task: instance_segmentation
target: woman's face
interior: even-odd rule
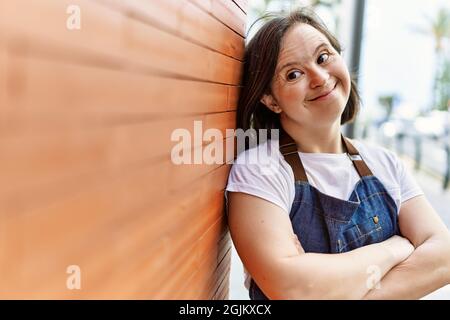
[[[281,119],[286,118],[297,123],[302,126],[315,128],[329,126],[338,122],[340,125],[340,117],[345,107],[349,97],[351,83],[348,70],[342,58],[332,46],[326,36],[310,25],[301,23],[294,26],[286,33],[282,40],[280,52],[274,77],[271,84],[272,94],[263,96],[262,102],[275,112],[281,112]]]

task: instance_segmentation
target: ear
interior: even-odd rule
[[[269,94],[264,94],[260,101],[262,103],[273,112],[278,114],[282,112],[282,110],[279,106],[273,95]]]

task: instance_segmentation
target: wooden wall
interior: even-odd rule
[[[0,0],[0,298],[121,298],[154,299],[223,299],[228,297],[230,261],[230,239],[223,213],[223,195],[230,164],[173,165],[169,156],[174,143],[170,134],[177,128],[186,128],[193,132],[194,120],[202,120],[203,129],[218,128],[224,132],[224,140],[193,144],[191,151],[209,143],[224,144],[233,138],[225,136],[225,128],[233,128],[243,54],[246,0]],[[67,29],[67,22],[74,12],[66,9],[75,4],[80,10],[80,29]],[[80,266],[80,289],[69,289],[66,282],[79,274],[67,270],[70,265]]]

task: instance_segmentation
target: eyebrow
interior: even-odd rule
[[[282,67],[278,69],[277,73],[282,71],[284,69],[289,66],[298,64],[298,62],[296,61],[290,61],[292,62],[288,62],[282,66]],[[315,50],[313,54],[313,56],[315,56],[319,50],[323,48],[324,47],[328,47],[328,44],[326,42],[322,42]]]

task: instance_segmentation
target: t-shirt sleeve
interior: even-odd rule
[[[401,192],[401,204],[412,198],[423,194],[422,190],[402,160],[396,155],[395,156],[396,164],[396,168],[397,178],[400,186]]]
[[[250,155],[246,152],[236,160],[231,168],[226,189],[225,196],[227,196],[227,192],[240,192],[252,195],[268,201],[280,207],[287,213],[289,213],[292,200],[291,197],[292,190],[290,190],[286,173],[283,174],[284,168],[282,168],[279,160],[276,156],[266,160],[265,164],[255,161],[251,161],[247,158],[244,162],[241,157]]]

